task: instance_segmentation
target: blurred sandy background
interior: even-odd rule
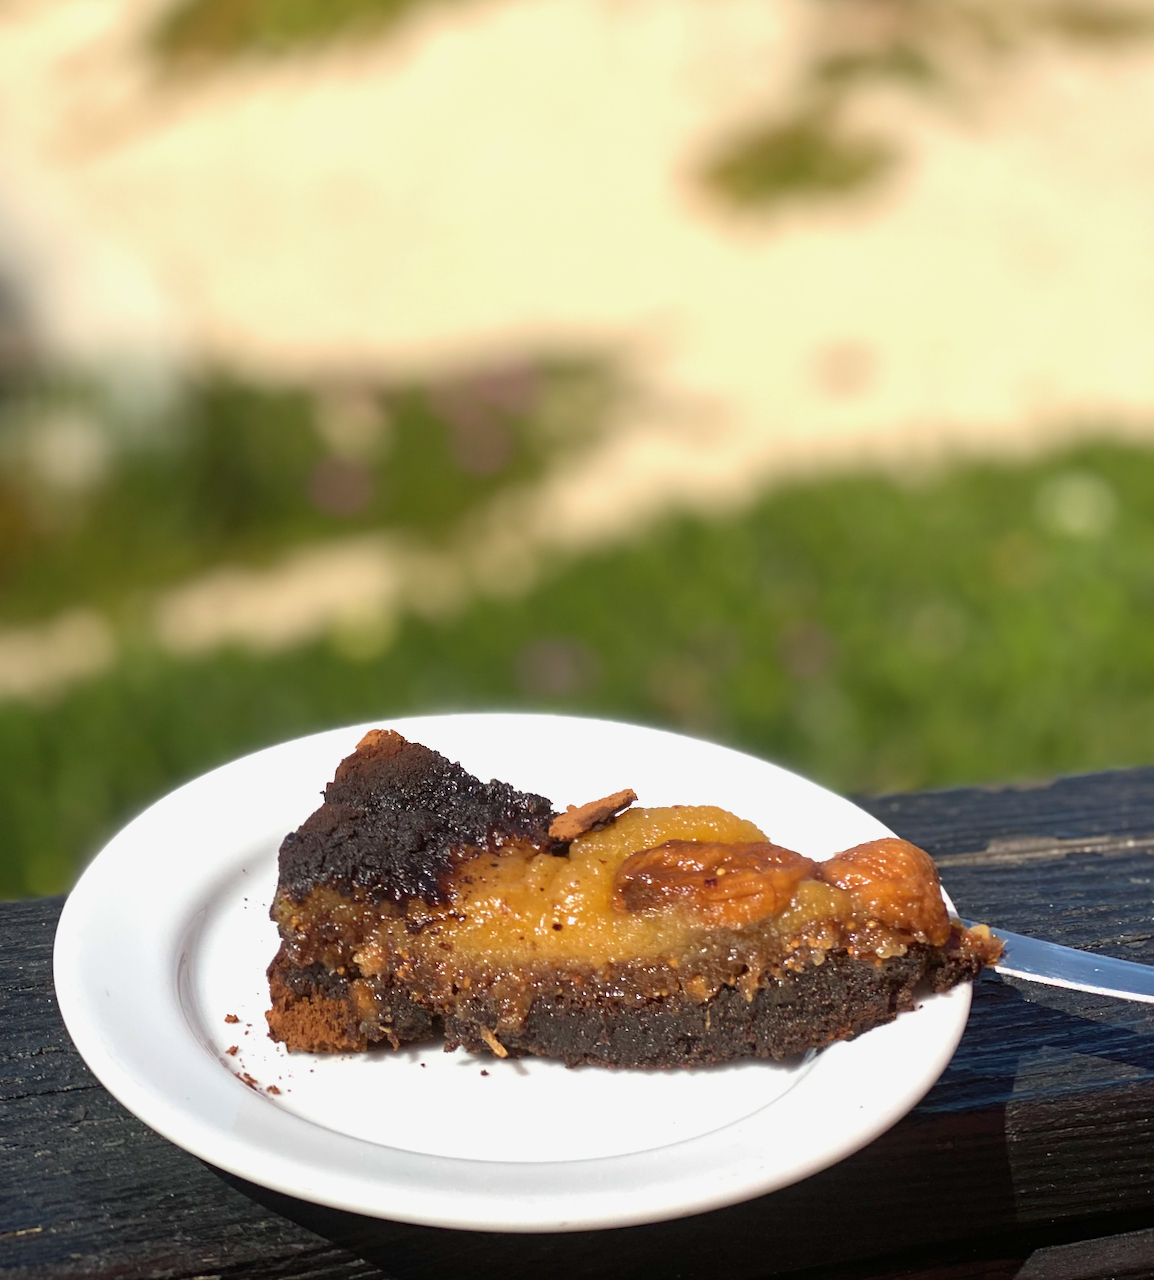
[[[1154,10],[1101,3],[939,3],[935,0],[350,0],[329,7],[270,0],[3,0],[0,14],[0,749],[12,758],[11,823],[21,832],[4,885],[9,893],[53,891],[116,821],[187,773],[295,731],[391,711],[491,705],[553,706],[670,723],[773,755],[845,788],[942,784],[1150,760],[1154,549]]]

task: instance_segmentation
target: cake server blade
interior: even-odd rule
[[[1099,955],[1013,933],[1000,928],[993,928],[992,932],[1004,947],[1002,958],[992,966],[998,973],[1048,985],[1154,1004],[1154,966]],[[970,928],[973,922],[962,920]]]

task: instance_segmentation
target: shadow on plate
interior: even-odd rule
[[[1135,1219],[1141,1188],[1103,1186],[1092,1204],[1057,1195],[1069,1207],[1064,1218],[1055,1214],[1055,1186],[1085,1189],[1086,1149],[1055,1147],[1053,1133],[1078,1091],[1080,1114],[1101,1106],[1113,1126],[1154,1108],[1154,1038],[1024,998],[1019,989],[989,974],[980,984],[970,1028],[946,1074],[917,1109],[867,1148],[803,1182],[742,1204],[670,1222],[593,1232],[537,1234],[463,1232],[380,1220],[318,1206],[220,1174],[241,1193],[400,1280],[440,1280],[466,1274],[473,1280],[565,1280],[592,1276],[628,1280],[674,1275],[680,1280],[741,1280],[792,1273],[853,1278],[870,1258],[869,1275],[931,1275],[917,1258],[932,1248],[934,1276],[1015,1275],[1037,1246],[1083,1237],[1092,1217],[1102,1233],[1149,1224]]]

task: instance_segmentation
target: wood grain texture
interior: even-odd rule
[[[377,1275],[376,1269],[277,1214],[261,1209],[222,1182],[216,1172],[158,1137],[124,1110],[97,1082],[74,1049],[57,1012],[51,977],[51,947],[62,898],[48,901],[2,904],[0,919],[0,1269],[16,1276],[188,1276],[236,1272],[263,1277],[357,1277]]]
[[[906,1119],[864,1151],[802,1184],[749,1203],[673,1223],[578,1235],[513,1236],[451,1232],[371,1220],[306,1204],[223,1175],[164,1141],[130,1116],[95,1081],[67,1039],[51,992],[51,943],[60,900],[0,905],[0,1269],[17,1277],[160,1277],[245,1276],[329,1280],[382,1275],[401,1280],[602,1276],[617,1280],[657,1276],[746,1280],[776,1275],[957,1280],[978,1275],[1053,1280],[1154,1274],[1154,1008],[985,977],[978,987],[969,1029],[942,1080]],[[864,801],[883,821],[938,856],[946,885],[962,913],[1024,932],[1154,964],[1154,768],[1063,780],[1048,787],[927,793]]]

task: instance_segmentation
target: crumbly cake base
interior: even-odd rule
[[[905,955],[877,962],[831,951],[823,964],[765,977],[749,998],[738,987],[724,986],[706,1001],[695,1001],[682,993],[644,1002],[581,999],[579,991],[567,983],[558,995],[534,999],[520,1028],[493,1033],[499,1015],[484,997],[461,997],[443,1017],[422,1008],[403,987],[386,977],[366,980],[330,973],[320,965],[295,970],[282,951],[269,969],[273,1007],[267,1015],[273,1037],[296,1048],[317,1051],[360,1051],[377,1041],[393,1045],[445,1036],[445,1047],[512,1057],[534,1055],[560,1059],[570,1066],[589,1064],[639,1068],[691,1067],[754,1057],[781,1060],[861,1033],[913,1008],[919,993],[945,990],[977,975],[982,960],[966,948],[944,949],[914,943]]]

